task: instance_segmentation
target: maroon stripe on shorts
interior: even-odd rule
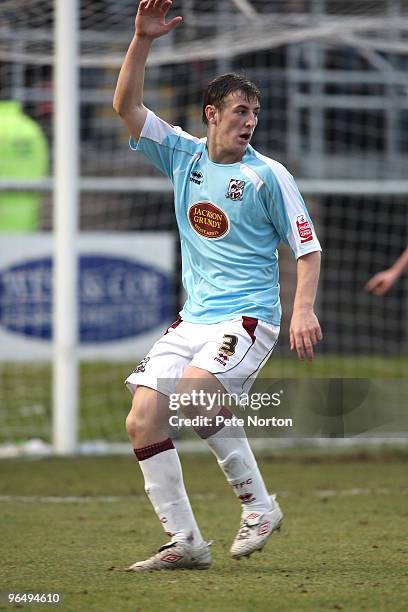
[[[194,428],[198,436],[202,438],[202,439],[206,439],[213,435],[219,431],[225,426],[223,422],[215,426],[215,419],[214,420],[214,424],[198,428]],[[225,419],[231,419],[233,415],[227,408],[223,407],[216,416],[221,416]]]
[[[253,317],[243,316],[242,319],[242,323],[243,327],[251,338],[252,344],[256,341],[255,331],[258,324],[258,319]]]
[[[168,327],[164,335],[166,335],[169,331],[171,329],[175,329],[182,321],[182,319],[180,315],[179,314],[175,322],[172,323],[169,328]]]
[[[134,449],[134,452],[138,461],[145,460],[154,456],[160,453],[174,448],[174,444],[170,438],[169,438],[160,442],[149,445],[138,449]]]

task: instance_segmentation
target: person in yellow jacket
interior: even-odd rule
[[[46,138],[40,126],[32,119],[24,114],[20,103],[16,101],[0,101],[0,179],[27,179],[44,177],[48,172],[48,146]],[[5,191],[0,190],[0,232],[31,232],[39,230],[41,206],[41,195],[35,192]]]

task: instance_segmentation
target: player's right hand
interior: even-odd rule
[[[163,36],[168,33],[182,21],[182,17],[178,16],[166,23],[166,16],[172,5],[172,0],[142,0],[139,5],[135,20],[136,36],[153,39]]]
[[[390,268],[376,274],[369,280],[365,286],[365,290],[372,293],[376,295],[383,295],[388,292],[388,291],[398,278],[398,274],[391,268]]]

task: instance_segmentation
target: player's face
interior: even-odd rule
[[[230,94],[224,99],[224,103],[221,109],[215,111],[211,134],[212,142],[217,152],[217,157],[224,160],[222,163],[231,163],[238,161],[242,158],[255,130],[258,120],[258,116],[260,109],[259,103],[256,98],[248,101],[243,92],[237,91]]]

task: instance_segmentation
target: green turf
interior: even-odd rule
[[[52,405],[51,394],[51,369],[48,364],[0,364],[0,443],[37,438],[50,442]],[[113,441],[126,441],[123,424],[129,405],[129,395],[123,384],[124,379],[134,367],[135,363],[83,363],[80,368],[80,440],[101,439]],[[265,378],[277,379],[288,378],[335,378],[406,379],[408,370],[408,357],[356,357],[352,356],[342,357],[318,355],[312,364],[300,362],[295,358],[272,357],[263,369],[261,376]]]
[[[214,539],[212,569],[201,572],[168,572],[138,575],[123,572],[123,567],[152,553],[166,538],[143,493],[140,473],[132,457],[117,457],[33,460],[4,460],[0,462],[0,494],[12,497],[0,501],[2,533],[1,591],[60,592],[65,599],[57,609],[69,611],[128,612],[191,611],[220,612],[295,611],[312,612],[329,610],[402,612],[406,610],[408,596],[406,530],[408,512],[407,451],[390,451],[338,453],[327,456],[318,451],[307,453],[296,451],[260,459],[260,463],[267,482],[279,495],[286,516],[282,533],[274,535],[263,552],[238,562],[229,558],[228,550],[239,523],[239,507],[211,456],[182,456],[186,483],[198,521],[205,537]],[[33,496],[69,496],[116,496],[116,501],[100,499],[54,503]],[[38,610],[51,609],[44,606],[34,606]]]

